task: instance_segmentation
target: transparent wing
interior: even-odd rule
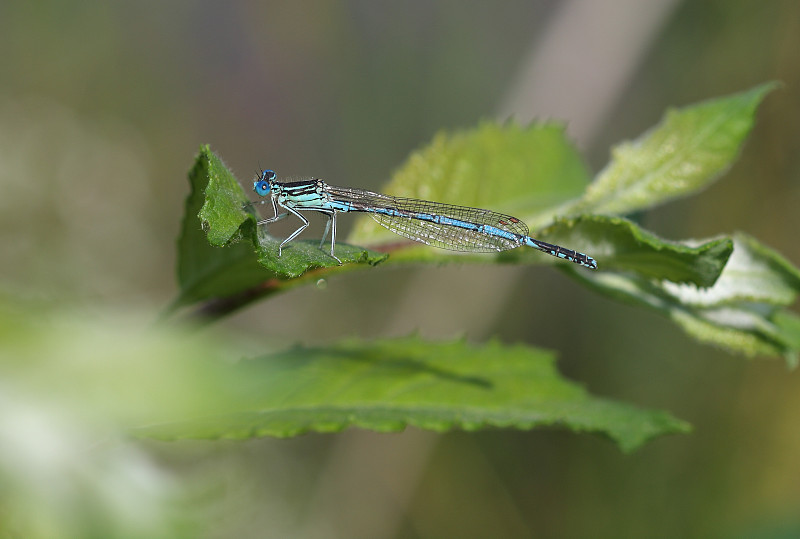
[[[527,225],[514,217],[483,209],[392,196],[356,189],[327,186],[327,190],[333,200],[347,206],[347,211],[367,212],[377,222],[392,232],[415,241],[450,250],[468,252],[494,252],[508,250],[519,246],[522,242],[518,236],[528,237]],[[488,225],[516,236],[509,238],[473,229],[472,225],[478,226]]]

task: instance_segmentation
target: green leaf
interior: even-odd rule
[[[787,354],[787,360],[790,367],[796,368],[798,364],[796,351],[800,350],[800,316],[788,310],[777,310],[772,317],[772,322],[776,325],[783,340],[786,348],[795,352],[794,354]]]
[[[196,420],[148,426],[137,431],[138,435],[168,439],[193,438],[224,438],[241,439],[262,436],[294,436],[308,431],[335,432],[353,426],[380,431],[398,431],[409,425],[443,432],[455,428],[474,430],[490,427],[525,429],[543,426],[561,426],[578,432],[587,431],[603,434],[615,441],[623,451],[631,451],[655,436],[688,431],[688,425],[664,412],[643,410],[590,395],[581,387],[562,378],[557,372],[551,353],[520,346],[506,346],[493,342],[480,346],[472,346],[460,341],[434,344],[413,337],[382,342],[366,343],[350,340],[328,348],[297,348],[243,362],[232,368],[237,387],[238,403]]]
[[[165,438],[245,438],[259,436],[294,436],[308,431],[331,432],[354,426],[381,431],[396,431],[410,425],[434,430],[500,428],[528,429],[545,426],[561,426],[577,432],[587,431],[609,436],[626,452],[657,436],[689,430],[687,424],[663,412],[642,409],[590,395],[584,388],[559,376],[552,353],[523,346],[505,346],[495,341],[479,346],[460,341],[433,343],[414,337],[368,343],[352,339],[324,348],[299,347],[233,363],[229,359],[244,357],[248,344],[220,333],[181,331],[173,326],[156,330],[130,316],[106,311],[100,316],[69,312],[34,313],[0,304],[0,331],[9,327],[8,339],[0,340],[0,372],[6,393],[38,409],[53,409],[55,424],[63,429],[74,421],[105,432],[118,433],[134,428],[136,435]]]
[[[586,213],[626,214],[654,206],[675,198],[685,196],[706,187],[730,167],[735,160],[747,135],[753,126],[756,109],[766,94],[776,87],[776,83],[766,83],[747,91],[727,97],[715,99],[682,109],[669,111],[662,123],[633,142],[625,143],[614,148],[612,160],[589,187],[584,198],[569,209],[567,213]]]
[[[248,198],[237,180],[208,146],[203,146],[189,175],[191,190],[187,198],[184,218],[178,244],[178,281],[180,292],[171,309],[201,301],[224,298],[241,294],[250,297],[261,293],[261,284],[273,279],[282,280],[294,279],[313,269],[338,267],[338,262],[318,247],[320,242],[293,242],[284,248],[282,258],[277,257],[279,242],[266,234],[264,227],[256,227],[256,215],[245,209]],[[377,264],[388,256],[337,242],[336,253],[343,263]]]
[[[542,230],[542,237],[550,242],[571,245],[578,250],[592,248],[592,254],[602,260],[601,270],[605,272],[632,272],[643,278],[661,279],[679,283],[690,283],[704,287],[714,285],[733,252],[733,241],[725,238],[711,240],[704,242],[680,242],[668,241],[642,229],[634,223],[622,217],[586,216],[575,220],[558,220],[554,225]],[[523,256],[531,256],[526,249]]]
[[[699,306],[724,306],[742,302],[755,303],[763,303],[771,305],[791,305],[800,290],[800,272],[775,251],[763,245],[755,239],[744,234],[736,234],[734,238],[734,253],[715,286],[709,289],[699,289],[689,286],[667,285],[671,293],[680,299],[685,304]]]
[[[245,198],[241,188],[221,161],[207,146],[202,147],[189,176],[191,190],[185,202],[185,211],[178,243],[178,282],[180,290],[179,296],[173,303],[172,308],[217,297],[225,297],[245,290],[273,276],[257,263],[252,244],[248,242],[235,242],[253,234],[254,222],[242,209]],[[199,216],[202,212],[203,222]]]
[[[322,268],[332,270],[339,270],[339,263],[329,255],[329,243],[320,248],[320,240],[308,240],[294,241],[283,247],[282,256],[278,258],[278,250],[281,240],[273,238],[262,232],[259,236],[257,247],[258,261],[262,266],[270,270],[277,278],[285,280],[295,279],[304,275],[311,270]],[[343,265],[359,264],[370,265],[376,265],[387,259],[388,255],[337,241],[335,249],[336,256],[342,261]]]
[[[428,146],[411,154],[382,191],[392,195],[489,209],[513,215],[532,225],[551,222],[555,208],[581,195],[589,179],[588,171],[574,147],[567,139],[562,126],[551,124],[522,127],[512,123],[502,125],[483,123],[474,129],[453,133],[439,132]],[[399,242],[398,237],[380,226],[366,215],[359,218],[349,238],[351,242],[362,245],[395,244]],[[447,251],[426,248],[422,251],[431,259],[447,255]]]
[[[238,181],[217,156],[205,145],[198,157],[190,179],[193,190],[204,190],[204,200],[198,216],[209,243],[214,246],[222,247],[252,236],[253,214],[244,210],[249,201]]]
[[[733,352],[751,356],[762,355],[783,356],[791,366],[797,364],[800,325],[794,315],[781,308],[793,303],[800,289],[800,272],[777,253],[749,237],[738,233],[733,239],[734,250],[722,273],[713,286],[702,288],[694,285],[652,280],[633,273],[601,272],[591,274],[575,271],[573,275],[603,293],[617,299],[654,309],[664,314],[677,323],[689,334],[701,341],[716,345]]]

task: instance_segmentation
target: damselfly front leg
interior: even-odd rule
[[[264,219],[257,222],[257,225],[269,224],[277,221],[283,218],[289,214],[287,213],[283,213],[279,215],[278,212],[275,198],[273,197],[269,200],[271,200],[274,215],[270,218]],[[281,205],[282,208],[286,206]]]

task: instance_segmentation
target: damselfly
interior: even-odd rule
[[[450,250],[466,252],[500,252],[524,245],[594,270],[598,265],[592,257],[560,246],[540,241],[530,237],[527,225],[517,218],[488,210],[386,195],[359,189],[332,186],[319,179],[291,182],[279,182],[273,170],[263,170],[254,182],[254,191],[261,197],[269,196],[274,212],[272,217],[259,221],[259,225],[275,222],[291,213],[299,219],[303,224],[281,242],[277,255],[281,256],[283,246],[293,240],[310,224],[301,211],[314,211],[328,215],[328,221],[320,245],[320,249],[329,231],[331,235],[330,256],[342,263],[335,255],[337,212],[366,212],[381,225],[398,235],[426,244]],[[279,214],[278,206],[286,211]]]

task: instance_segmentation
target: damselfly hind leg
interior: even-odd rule
[[[334,258],[341,266],[343,263],[334,253],[335,248],[336,226],[336,210],[327,211],[317,210],[328,215],[328,220],[319,247],[321,249],[330,230],[331,233],[331,247],[330,256]]]

